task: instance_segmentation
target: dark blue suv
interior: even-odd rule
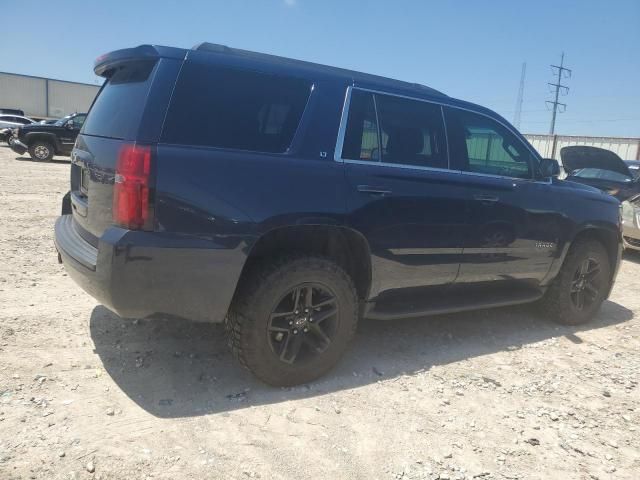
[[[542,158],[508,122],[488,109],[452,98],[425,86],[212,44],[202,44],[190,50],[147,45],[108,53],[96,60],[95,72],[106,80],[90,111],[72,152],[71,185],[55,228],[55,240],[61,261],[78,285],[123,317],[173,316],[198,321],[226,323],[231,346],[239,361],[264,381],[277,386],[308,382],[329,370],[345,350],[361,317],[386,320],[536,301],[550,317],[571,325],[589,320],[609,294],[621,255],[620,209],[617,200],[588,186],[557,180],[558,164]]]

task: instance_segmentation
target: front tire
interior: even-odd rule
[[[358,319],[358,299],[352,280],[343,269],[329,259],[317,257],[289,257],[250,269],[243,277],[226,320],[229,343],[235,357],[259,379],[272,386],[290,386],[310,382],[325,374],[337,363],[345,351],[355,332]]]
[[[568,325],[577,325],[585,323],[592,319],[605,299],[610,288],[611,280],[611,268],[609,258],[605,249],[601,243],[595,240],[586,239],[577,241],[571,248],[558,275],[541,300],[540,305],[544,313],[558,323]]]
[[[29,153],[33,160],[42,161],[48,162],[52,160],[55,152],[53,146],[47,142],[37,141],[29,146]]]

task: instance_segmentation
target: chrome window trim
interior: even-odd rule
[[[444,129],[445,143],[446,150],[447,154],[447,163],[449,171],[451,169],[450,152],[447,127],[445,116],[444,113],[444,109],[442,105],[439,105]]]
[[[377,161],[342,159],[341,162],[351,164],[359,164],[372,166],[393,167],[401,169],[405,169],[425,171],[432,171],[448,173],[466,173],[459,170],[453,170],[445,168],[430,167],[424,166],[404,164],[390,163]]]
[[[383,151],[381,129],[377,103],[376,96],[372,95],[371,97],[373,101],[376,124],[378,147],[378,163],[382,162]]]
[[[336,145],[334,153],[334,160],[343,163],[353,163],[373,165],[394,166],[400,168],[407,168],[423,170],[449,171],[488,177],[540,182],[533,174],[531,178],[523,178],[456,170],[401,164],[346,159],[342,158],[342,153],[352,91],[354,89],[375,94],[391,96],[401,98],[428,103],[440,106],[443,119],[447,152],[448,165],[451,167],[447,127],[444,112],[444,107],[454,108],[485,117],[501,125],[517,138],[520,142],[533,157],[539,161],[540,155],[526,142],[522,141],[518,132],[512,127],[498,119],[485,113],[440,101],[415,97],[373,89],[348,85],[341,114],[340,123]],[[379,144],[382,141],[379,135]],[[379,121],[378,128],[380,128]],[[546,181],[544,183],[551,183]]]
[[[334,161],[339,162],[344,162],[341,156],[343,147],[346,130],[347,119],[350,105],[351,97],[351,92],[354,86],[349,85],[346,92],[342,110],[337,139],[336,146],[334,152]]]

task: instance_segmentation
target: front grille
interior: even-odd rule
[[[630,245],[634,247],[640,248],[640,239],[636,239],[626,236],[624,236],[624,240]]]

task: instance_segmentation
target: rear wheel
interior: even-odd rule
[[[544,312],[558,323],[570,325],[576,325],[588,322],[595,314],[606,297],[610,287],[611,277],[610,262],[606,251],[600,242],[593,240],[579,240],[571,248],[558,276],[548,290],[540,303]]]
[[[29,147],[29,151],[30,155],[34,160],[41,161],[51,161],[54,155],[54,149],[52,145],[47,142],[40,141],[36,141]]]
[[[289,386],[309,382],[321,376],[336,364],[346,349],[355,332],[358,316],[358,302],[356,292],[350,277],[338,265],[327,259],[315,257],[296,257],[281,260],[253,269],[245,275],[227,318],[227,328],[230,345],[237,359],[262,381],[275,386]]]

